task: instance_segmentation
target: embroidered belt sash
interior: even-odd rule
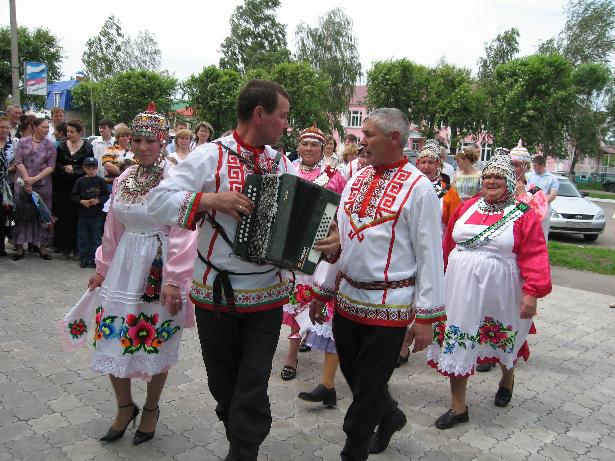
[[[360,282],[352,279],[342,272],[338,272],[336,280],[336,290],[338,292],[341,281],[344,280],[354,288],[366,290],[379,290],[403,288],[413,286],[415,285],[415,277],[409,277],[409,278],[397,281],[380,281]]]
[[[230,313],[236,313],[235,298],[234,290],[230,279],[230,275],[237,276],[244,276],[260,274],[265,274],[278,269],[275,267],[266,271],[259,272],[239,273],[221,269],[214,265],[211,261],[207,259],[197,250],[198,258],[208,267],[216,272],[213,284],[213,294],[214,310],[219,312],[221,310],[222,300],[222,292],[224,292],[226,303]]]
[[[530,209],[529,205],[521,202],[496,222],[488,227],[478,234],[470,239],[456,244],[466,248],[477,248],[483,246],[501,234],[512,224]]]

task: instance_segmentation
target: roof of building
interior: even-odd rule
[[[79,82],[78,80],[67,80],[69,81],[65,81],[53,82],[48,84],[48,93],[51,92],[60,92],[68,90],[70,90],[76,86]]]

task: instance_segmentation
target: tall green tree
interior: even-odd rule
[[[177,89],[177,80],[170,76],[156,72],[145,70],[129,70],[98,82],[89,82],[78,84],[73,93],[73,102],[78,109],[89,111],[90,99],[90,88],[93,92],[97,113],[100,117],[109,118],[116,123],[122,122],[130,124],[136,114],[144,110],[150,101],[156,102],[158,112],[165,113],[170,111],[173,102],[172,98]]]
[[[199,74],[190,76],[182,85],[182,89],[185,95],[188,105],[193,108],[197,117],[201,120],[205,120],[212,124],[218,134],[234,127],[236,123],[236,101],[243,80],[238,71],[231,69],[220,69],[215,66],[204,67]]]
[[[29,29],[21,25],[17,30],[18,48],[18,60],[20,64],[26,61],[42,62],[47,64],[49,81],[57,80],[61,77],[62,48],[57,37],[45,28]],[[0,27],[0,105],[3,105],[12,91],[10,43],[10,26]],[[44,104],[46,98],[42,96],[28,96],[21,99],[25,102],[34,102],[40,105]],[[20,65],[19,74],[23,83],[23,66]]]
[[[335,8],[319,18],[317,27],[312,27],[302,22],[298,25],[295,36],[296,40],[296,51],[295,56],[298,61],[305,61],[311,64],[314,69],[328,78],[330,85],[327,91],[329,100],[329,110],[337,121],[344,114],[353,95],[356,83],[361,75],[360,57],[357,48],[357,41],[352,30],[352,21],[340,8]]]
[[[562,157],[567,155],[566,149],[567,133],[575,111],[576,92],[572,80],[573,66],[567,59],[558,54],[542,55],[540,54],[512,60],[496,67],[493,79],[494,94],[490,101],[489,125],[495,136],[496,145],[514,146],[520,138],[531,146],[541,146],[545,154]]]
[[[479,132],[482,128],[484,109],[484,96],[476,82],[472,79],[470,70],[452,65],[442,61],[433,71],[429,83],[429,115],[427,120],[429,129],[428,135],[432,136],[435,128],[442,125],[449,126],[451,131],[451,146],[456,146],[461,136],[471,132]]]
[[[278,83],[288,92],[291,102],[291,107],[289,117],[290,130],[284,134],[282,140],[288,149],[295,149],[298,143],[299,134],[300,130],[310,127],[314,123],[322,130],[330,133],[334,127],[329,112],[330,103],[329,94],[330,83],[326,76],[318,72],[307,63],[282,63],[273,67],[270,72],[268,78]]]
[[[86,49],[82,56],[82,61],[89,78],[97,82],[127,70],[143,70],[158,71],[160,67],[161,53],[155,38],[147,31],[139,31],[135,39],[123,32],[120,21],[112,14],[105,21],[98,34],[86,41]]]
[[[368,90],[367,103],[369,107],[392,107],[397,108],[405,114],[411,122],[419,126],[429,118],[430,109],[429,104],[429,83],[432,71],[427,67],[405,59],[376,62],[367,73],[367,86]]]
[[[562,54],[574,64],[595,63],[601,63],[607,65],[611,62],[615,48],[615,3],[611,0],[570,0],[566,8],[566,23],[559,37],[559,47]]]
[[[232,69],[242,74],[253,68],[270,68],[279,63],[288,61],[290,56],[287,45],[285,25],[278,22],[275,11],[280,5],[280,0],[245,0],[244,4],[237,6],[229,21],[231,31],[229,36],[225,38],[221,45],[221,52],[220,67],[224,69]]]
[[[519,51],[519,31],[515,28],[511,28],[498,35],[489,42],[485,44],[485,56],[480,58],[478,63],[479,67],[478,75],[480,80],[487,83],[492,77],[495,70],[498,65],[506,63],[515,57]]]

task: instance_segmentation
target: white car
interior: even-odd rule
[[[604,230],[606,223],[604,211],[598,206],[586,198],[576,187],[570,180],[562,176],[557,176],[559,183],[559,189],[557,197],[551,204],[550,231],[554,233],[582,234],[585,240],[590,242],[595,241]]]

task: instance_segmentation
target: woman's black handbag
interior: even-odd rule
[[[15,201],[15,217],[16,221],[25,222],[30,222],[38,220],[38,211],[35,205],[32,200],[32,195],[22,192],[17,197]]]

